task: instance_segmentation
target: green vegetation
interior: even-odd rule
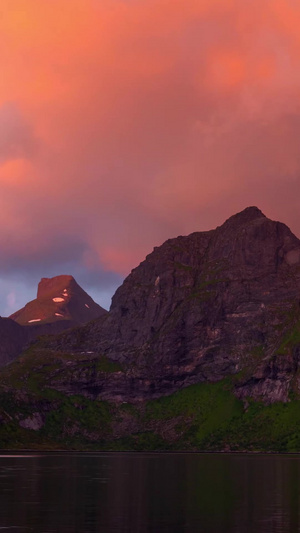
[[[201,383],[182,389],[171,395],[154,400],[133,404],[94,400],[81,394],[79,385],[77,394],[64,393],[59,384],[76,382],[78,375],[88,378],[98,374],[103,379],[115,372],[123,371],[121,366],[102,355],[88,357],[84,354],[73,354],[57,353],[35,345],[20,358],[0,372],[0,448],[24,449],[133,450],[154,450],[261,451],[300,452],[300,402],[292,392],[290,402],[267,405],[249,399],[243,402],[234,395],[234,386],[241,377],[237,376],[215,383]],[[42,419],[41,430],[26,429],[19,425],[32,420],[37,413]],[[289,348],[298,338],[298,329],[284,337],[282,346]],[[264,355],[263,346],[253,349],[253,364]]]
[[[271,451],[290,452],[300,452],[300,401],[291,401],[287,403],[276,403],[269,405],[249,400],[247,408],[233,395],[229,382],[227,380],[214,384],[203,384],[195,385],[167,397],[148,403],[146,410],[146,416],[149,422],[163,420],[167,426],[171,419],[179,421],[175,428],[178,438],[168,442],[168,449],[193,450]]]
[[[56,409],[47,414],[45,424],[41,432],[46,437],[50,438],[55,441],[61,441],[71,445],[74,438],[81,440],[82,444],[86,440],[99,440],[99,434],[107,438],[110,433],[111,413],[112,407],[106,402],[93,401],[78,395],[74,396],[64,397],[57,405]],[[87,434],[90,434],[90,439],[86,439]]]
[[[192,271],[193,271],[193,267],[176,261],[177,262],[174,262],[175,267],[179,269],[180,270],[187,271],[185,272]]]
[[[74,373],[82,371],[88,374],[93,374],[98,372],[109,373],[118,372],[123,370],[120,364],[109,359],[103,355],[72,354],[61,352],[56,352],[43,347],[43,340],[36,345],[31,346],[24,354],[7,367],[3,368],[0,374],[0,386],[7,386],[15,390],[25,389],[27,393],[31,393],[37,396],[45,397],[48,393],[48,387],[53,385],[57,379],[64,376],[69,378]],[[82,368],[79,366],[82,361]]]
[[[209,270],[203,272],[200,282],[193,290],[188,299],[195,299],[206,300],[210,298],[214,298],[217,293],[216,289],[218,284],[227,283],[229,280],[225,277],[220,277],[221,274],[223,274],[223,270],[221,266],[219,266]]]
[[[291,349],[295,346],[300,344],[300,321],[298,321],[286,334],[283,339],[278,349],[277,350],[277,354],[280,355],[284,355],[290,352]]]
[[[230,390],[226,381],[224,381],[214,384],[209,384],[205,383],[191,386],[173,394],[148,403],[146,408],[145,415],[148,420],[166,420],[179,417],[180,421],[178,429],[183,435],[187,429],[189,434],[192,426],[195,431],[193,445],[201,446],[201,442],[213,431],[227,423],[233,418],[242,414],[243,410],[242,404],[235,397]]]
[[[300,451],[300,401],[293,401],[286,403],[279,402],[267,406],[261,403],[251,401],[247,410],[242,416],[231,421],[229,425],[225,428],[220,428],[214,435],[210,435],[206,443],[208,448],[212,449],[227,448],[233,450],[264,451],[295,452]]]
[[[98,360],[95,366],[97,370],[97,371],[101,372],[110,373],[118,372],[123,370],[122,366],[119,363],[107,358],[106,356],[102,355]]]
[[[0,415],[3,422],[0,427],[0,448],[81,449],[133,450],[195,450],[270,451],[293,452],[300,451],[300,402],[278,403],[267,406],[261,403],[250,401],[246,410],[241,402],[233,395],[230,383],[226,380],[215,384],[198,384],[179,391],[172,395],[148,402],[142,406],[127,404],[116,405],[101,401],[93,401],[80,395],[66,396],[56,391],[52,391],[52,397],[47,393],[43,401],[36,405],[36,399],[30,398],[34,405],[18,401],[9,393],[2,393]],[[38,408],[43,411],[45,422],[40,432],[21,428],[17,419],[23,419],[30,416]],[[113,428],[121,424],[125,417],[130,417],[136,427],[137,421],[140,430],[131,432],[129,427],[127,433],[122,436],[114,435]]]

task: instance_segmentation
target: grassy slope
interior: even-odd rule
[[[137,450],[232,450],[300,452],[300,401],[293,400],[285,404],[280,403],[267,406],[250,400],[245,411],[244,405],[234,395],[230,378],[214,384],[198,384],[183,389],[172,395],[138,405],[110,403],[90,400],[81,396],[68,396],[47,387],[47,376],[60,372],[69,355],[46,352],[37,354],[33,351],[3,371],[1,376],[0,399],[0,444],[0,448],[79,449]],[[18,421],[29,417],[41,410],[45,416],[45,423],[40,431],[21,428]],[[94,363],[101,372],[120,371],[100,356]]]

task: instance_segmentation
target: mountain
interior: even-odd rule
[[[231,217],[216,229],[171,239],[153,250],[139,266],[132,271],[113,297],[110,311],[93,321],[50,338],[41,340],[0,373],[0,393],[7,408],[2,415],[3,424],[0,430],[0,446],[9,445],[13,433],[18,448],[36,441],[36,446],[94,449],[155,449],[300,451],[300,369],[300,241],[285,224],[270,220],[257,207],[250,207]],[[64,286],[61,293],[51,293],[51,298],[63,298]],[[17,400],[13,400],[17,388]]]
[[[51,278],[43,278],[38,286],[37,298],[25,305],[25,307],[14,313],[8,318],[0,318],[0,336],[1,340],[0,351],[0,366],[5,365],[13,360],[21,353],[23,349],[42,335],[57,334],[67,329],[83,324],[108,313],[91,299],[92,298],[80,287],[72,276],[66,275],[62,275]]]
[[[15,320],[18,324],[27,326],[51,324],[68,321],[68,327],[75,325],[83,324],[91,320],[98,318],[107,312],[99,305],[80,287],[72,276],[68,275],[61,275],[51,278],[42,278],[38,286],[37,297],[36,299],[26,304],[25,307],[12,314],[9,318]]]
[[[129,275],[113,297],[111,309],[105,319],[82,329],[82,341],[78,344],[78,331],[53,341],[52,347],[70,352],[89,351],[101,353],[115,361],[133,366],[135,379],[126,395],[135,398],[155,397],[172,392],[183,386],[206,381],[215,382],[229,375],[236,375],[242,371],[245,378],[249,369],[252,378],[241,380],[235,391],[241,397],[264,398],[268,401],[286,401],[292,386],[292,377],[298,364],[298,349],[292,345],[292,340],[284,344],[286,336],[297,339],[300,320],[300,242],[283,223],[271,221],[256,207],[250,207],[228,219],[223,225],[212,231],[195,233],[169,240],[156,249]],[[253,365],[258,365],[253,375]],[[115,393],[119,396],[119,384]],[[286,357],[280,357],[283,350]]]
[[[21,309],[12,314],[9,318],[24,326],[51,324],[58,322],[69,321],[71,325],[77,325],[82,324],[106,314],[105,309],[96,304],[92,298],[81,288],[72,276],[63,275],[52,278],[42,278],[39,284],[36,299],[28,303]]]

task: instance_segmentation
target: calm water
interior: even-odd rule
[[[112,532],[133,533],[232,533],[300,532],[300,456],[257,456],[182,454],[102,454],[0,455],[0,531],[49,533],[53,532],[108,533]]]

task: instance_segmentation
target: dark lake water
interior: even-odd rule
[[[53,532],[108,533],[112,532],[133,533],[249,533],[293,533],[300,532],[300,456],[257,456],[210,454],[100,454],[25,454],[0,456],[0,531],[49,533]]]

